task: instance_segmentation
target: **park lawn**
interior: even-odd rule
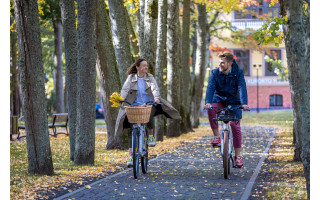
[[[307,199],[306,182],[304,177],[303,166],[301,162],[293,162],[294,150],[294,145],[292,145],[293,138],[292,134],[293,130],[293,110],[284,110],[282,111],[272,111],[256,113],[244,113],[242,123],[244,125],[252,125],[271,126],[277,128],[277,131],[265,161],[262,166],[260,173],[256,181],[255,186],[252,191],[252,197],[259,199]]]
[[[95,166],[76,166],[69,160],[69,138],[64,135],[60,135],[56,138],[50,136],[50,142],[52,154],[52,158],[54,167],[54,176],[43,176],[31,174],[28,173],[28,168],[26,148],[26,140],[10,142],[10,199],[31,199],[40,198],[47,199],[48,197],[45,191],[52,190],[67,190],[70,192],[88,184],[87,180],[97,180],[97,178],[102,178],[113,173],[127,168],[126,163],[128,156],[128,150],[106,150],[105,148],[107,140],[106,128],[96,128],[95,155]],[[149,155],[153,156],[157,155],[158,156],[173,150],[184,145],[197,140],[205,136],[211,135],[211,131],[206,127],[202,126],[193,132],[188,133],[176,138],[167,138],[165,137],[163,142],[157,142],[156,147],[150,148]],[[73,184],[72,189],[70,189],[70,184]]]

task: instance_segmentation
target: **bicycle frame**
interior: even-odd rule
[[[224,132],[227,131],[228,133],[228,147],[229,145],[228,152],[228,157],[231,158],[233,166],[234,168],[235,166],[234,161],[232,156],[233,150],[233,138],[232,131],[230,127],[230,122],[224,123],[226,122],[221,122],[221,126],[222,128],[220,132],[219,130],[219,134],[221,139],[221,148],[220,146],[221,155],[223,158],[224,146]]]
[[[146,152],[144,148],[143,150],[143,146],[145,139],[146,141],[146,139],[145,135],[146,137],[145,125],[143,124],[133,124],[133,129],[137,129],[136,128],[140,131],[138,133],[140,134],[138,135],[139,141],[139,147],[138,152],[140,157],[142,157],[146,155]],[[133,139],[132,142],[133,144]],[[133,135],[132,136],[133,138]]]

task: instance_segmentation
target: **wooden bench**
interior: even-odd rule
[[[54,134],[52,135],[55,137],[57,137],[57,134],[61,134],[61,133],[57,133],[57,127],[65,127],[66,131],[67,132],[62,134],[64,134],[69,135],[68,130],[68,113],[57,113],[52,115],[52,123],[47,126],[50,128],[52,128]]]
[[[53,132],[53,136],[57,138],[57,134],[63,134],[61,133],[57,133],[57,127],[65,127],[66,131],[66,133],[62,133],[68,135],[69,135],[68,130],[68,113],[57,113],[52,115],[52,123],[48,124],[48,128],[51,128]],[[16,139],[23,138],[21,137],[26,137],[25,135],[21,136],[20,130],[25,130],[25,124],[19,125],[19,121],[23,121],[24,120],[24,116],[23,116],[18,119],[16,118],[18,117],[12,118],[12,126],[15,126],[16,128],[17,129],[13,128],[12,129],[10,136],[10,140],[15,140],[12,138],[12,134],[16,133],[13,131],[17,130],[16,132],[18,135]]]

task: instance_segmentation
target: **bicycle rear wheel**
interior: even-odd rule
[[[134,128],[132,132],[132,146],[133,166],[133,170],[134,178],[136,179],[138,178],[139,170],[139,138],[138,134],[139,132],[138,128]]]
[[[147,173],[148,163],[148,143],[147,136],[148,138],[147,134],[145,134],[143,146],[144,156],[141,157],[141,163],[142,171],[145,175]],[[147,131],[144,132],[147,133]]]
[[[223,157],[223,162],[224,174],[224,178],[227,179],[228,179],[229,172],[230,168],[229,155],[229,144],[228,131],[224,131],[224,139],[223,143],[224,141]]]

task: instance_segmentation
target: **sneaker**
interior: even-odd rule
[[[236,167],[238,168],[242,168],[243,166],[242,158],[239,156],[235,156]]]
[[[154,147],[156,143],[155,144],[155,139],[153,135],[149,135],[148,138],[148,146],[150,147]]]
[[[131,155],[127,161],[127,165],[128,167],[132,167],[133,165],[133,158]]]
[[[211,143],[213,147],[220,147],[221,146],[221,142],[220,137],[216,137],[216,135]]]

